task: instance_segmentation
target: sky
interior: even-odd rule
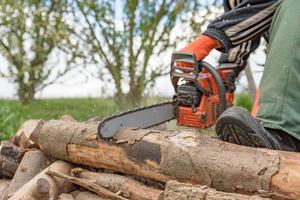
[[[67,81],[63,83],[57,83],[49,86],[42,91],[37,93],[36,98],[61,98],[84,97],[97,97],[111,95],[113,89],[113,85],[109,85],[90,75],[88,73],[84,76],[76,70],[66,76]],[[165,76],[158,79],[154,87],[148,92],[153,95],[162,96],[172,96],[174,91],[168,76]],[[0,98],[5,98],[16,99],[16,85],[3,78],[0,78]],[[260,71],[254,73],[256,85],[258,85],[261,78],[262,72],[261,73],[262,68],[257,66],[256,62],[263,63],[265,58],[262,53],[259,52],[263,49],[258,49],[256,54],[251,56],[249,61],[253,71]],[[218,65],[216,61],[220,53],[215,50],[205,59],[214,66]],[[241,80],[242,85],[239,85],[238,90],[239,91],[243,90],[246,86],[246,80],[244,75]],[[0,57],[0,63],[5,63],[4,59]],[[167,56],[165,59],[170,60]],[[93,69],[93,66],[89,67]]]

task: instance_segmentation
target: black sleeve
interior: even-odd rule
[[[256,39],[250,40],[239,45],[231,49],[227,52],[226,53],[222,53],[220,58],[219,61],[220,64],[227,63],[235,64],[239,67],[243,67],[246,63],[251,53],[256,50],[259,45],[260,41],[260,38]]]
[[[239,4],[231,10],[226,12],[211,23],[203,34],[210,36],[216,39],[221,43],[222,47],[221,51],[226,52],[230,49],[250,40],[257,38],[263,35],[269,28],[271,24],[272,18],[276,10],[279,6],[282,0],[244,0]]]

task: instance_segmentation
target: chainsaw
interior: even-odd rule
[[[127,128],[131,127],[138,128],[149,128],[171,120],[176,118],[178,126],[186,126],[201,129],[210,127],[215,124],[217,119],[227,108],[232,106],[234,98],[234,94],[235,86],[234,82],[235,78],[235,74],[232,67],[214,68],[208,63],[203,61],[197,62],[193,53],[179,52],[175,52],[172,54],[170,74],[171,81],[175,91],[172,101],[135,109],[108,117],[101,121],[98,126],[98,134],[101,139],[111,139],[120,128]],[[183,67],[181,63],[185,63],[195,67]]]

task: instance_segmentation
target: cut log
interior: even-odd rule
[[[0,153],[0,154],[11,158],[14,160],[18,161],[21,160],[22,157],[24,152],[20,147],[15,145],[12,142],[8,141],[4,141],[6,140],[2,141],[1,140]]]
[[[0,151],[0,178],[6,177],[8,178],[12,178],[14,175],[15,171],[16,171],[19,164],[19,160],[21,159],[23,155],[23,151],[19,147],[8,141],[3,141],[1,142]]]
[[[79,190],[75,190],[69,193],[75,198],[80,192],[83,192]]]
[[[194,185],[186,183],[182,183],[175,181],[168,181],[166,185],[166,188],[164,194],[164,200],[184,199],[185,200],[239,200],[271,200],[267,198],[263,198],[256,196],[251,196],[233,193],[230,193],[220,192],[206,186]]]
[[[93,193],[86,191],[82,192],[80,192],[75,196],[75,200],[107,200],[105,199],[104,199],[97,195]]]
[[[126,199],[96,184],[86,179],[83,179],[66,175],[61,173],[59,173],[52,171],[48,171],[47,174],[53,177],[57,177],[62,178],[66,180],[71,183],[78,185],[95,193],[99,195],[104,198],[107,198],[113,200],[126,200]]]
[[[9,186],[6,190],[4,194],[4,199],[8,199],[11,196],[17,191],[25,184],[44,169],[47,165],[47,158],[44,154],[44,153],[38,150],[34,150],[32,151],[26,152],[16,171],[16,172]]]
[[[8,187],[10,183],[10,180],[6,179],[0,179],[0,200],[3,200],[3,195],[6,190]]]
[[[132,200],[159,200],[163,198],[163,191],[149,187],[148,187],[137,181],[133,179],[123,176],[115,174],[101,173],[90,172],[90,171],[79,168],[72,169],[72,173],[76,175],[77,177],[87,179],[101,186],[114,192],[121,192],[121,195]]]
[[[63,115],[58,119],[60,120],[73,122],[77,122],[76,118],[75,120],[71,115]]]
[[[24,122],[20,128],[17,132],[15,136],[12,138],[12,142],[23,149],[34,147],[35,147],[34,141],[33,143],[35,133],[41,131],[39,130],[43,124],[43,121],[41,120],[29,120],[25,122]]]
[[[85,123],[92,124],[99,124],[99,123],[101,120],[101,118],[97,117],[93,117],[91,118],[86,121],[85,122]]]
[[[58,198],[58,200],[74,200],[73,196],[70,194],[62,193],[64,194],[61,194]]]
[[[282,152],[263,149],[251,148],[228,143],[187,131],[171,132],[156,131],[139,129],[123,129],[118,132],[113,141],[96,140],[97,126],[92,124],[58,121],[49,121],[43,125],[41,131],[37,136],[37,143],[43,151],[52,156],[60,159],[97,168],[106,168],[125,173],[144,177],[165,183],[169,180],[176,180],[204,185],[214,188],[220,191],[250,194],[263,192],[276,196],[292,198],[300,198],[300,154],[296,153]]]
[[[44,200],[51,199],[49,192],[50,192],[50,184],[48,180],[44,178],[39,178],[36,182],[31,193],[31,197],[33,197],[35,199]]]
[[[57,199],[60,194],[66,192],[70,192],[70,184],[66,183],[64,179],[56,177],[54,178],[45,173],[49,170],[66,174],[70,174],[71,169],[71,165],[65,162],[61,161],[56,161],[37,175],[32,179],[20,188],[13,196],[8,199],[11,200],[29,200],[52,199]]]
[[[14,175],[15,171],[16,171],[19,164],[19,163],[14,160],[12,160],[9,158],[5,156],[1,155],[0,156],[0,178],[4,178],[4,177],[8,178],[12,178]]]

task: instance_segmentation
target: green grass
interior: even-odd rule
[[[114,103],[111,99],[93,99],[89,98],[87,99],[60,99],[38,100],[35,101],[29,105],[25,106],[21,105],[18,101],[12,100],[0,100],[0,140],[5,139],[14,134],[23,122],[29,119],[42,119],[46,120],[51,119],[56,119],[63,115],[67,114],[71,116],[80,121],[83,121],[93,117],[97,116],[101,118],[110,114],[116,112],[116,107]]]
[[[24,121],[31,119],[42,119],[46,120],[53,119],[57,119],[63,115],[70,115],[76,119],[76,120],[83,121],[93,117],[98,117],[102,118],[118,111],[113,100],[111,99],[99,99],[87,98],[85,99],[56,99],[40,100],[36,100],[29,105],[25,106],[21,105],[18,101],[14,100],[8,100],[0,99],[0,141],[6,139],[15,134],[17,130]],[[250,111],[252,106],[252,102],[247,94],[237,94],[235,100],[235,105],[244,107]],[[166,98],[151,98],[145,99],[144,104],[148,105],[167,100]]]
[[[248,93],[240,93],[235,96],[235,98],[234,105],[237,106],[246,108],[249,112],[251,112],[253,103],[251,98]]]

